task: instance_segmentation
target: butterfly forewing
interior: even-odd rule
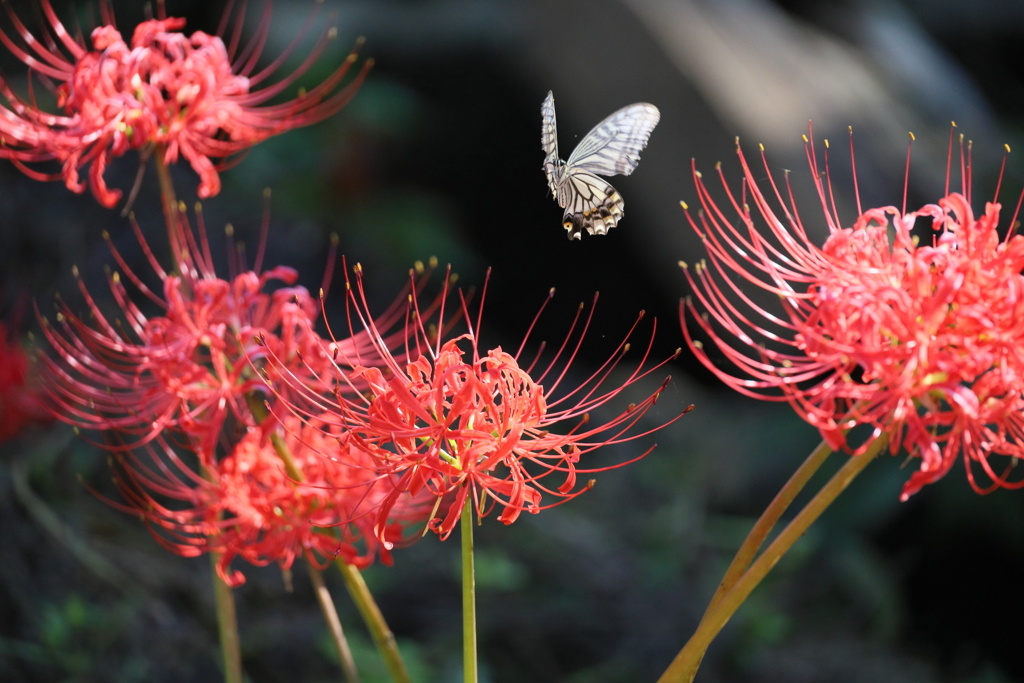
[[[639,162],[639,154],[646,146],[651,133],[660,119],[660,112],[652,104],[638,103],[618,110],[592,129],[571,154],[566,165],[574,169],[580,169],[601,175],[631,174]]]
[[[561,164],[558,153],[556,119],[553,99],[553,95],[550,91],[542,104],[542,147],[545,154],[544,170],[553,196],[558,197],[557,184]],[[560,205],[564,206],[559,199]]]
[[[623,214],[623,200],[614,187],[594,174],[606,176],[619,174],[628,175],[637,167],[640,152],[645,148],[650,135],[660,118],[658,108],[646,103],[633,104],[616,111],[601,122],[584,137],[565,163],[559,158],[557,148],[557,133],[553,95],[550,91],[542,104],[542,148],[545,153],[544,170],[553,195],[564,209],[563,224],[571,239],[579,239],[584,229],[590,234],[606,234],[608,230],[616,226]]]

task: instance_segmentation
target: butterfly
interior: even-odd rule
[[[543,169],[553,196],[564,210],[563,226],[568,232],[569,239],[580,239],[583,229],[593,235],[600,235],[615,227],[623,215],[624,200],[612,185],[598,176],[629,175],[634,171],[639,161],[639,154],[646,146],[651,133],[660,119],[660,112],[655,106],[647,103],[638,103],[627,106],[613,113],[598,124],[582,139],[565,162],[558,155],[556,122],[553,95],[550,90],[541,107],[542,121],[542,147],[545,154]]]

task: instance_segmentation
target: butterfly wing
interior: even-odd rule
[[[563,219],[563,226],[568,232],[569,239],[580,239],[584,229],[591,235],[606,234],[608,230],[615,227],[623,214],[623,201],[621,195],[606,181],[591,173],[576,169],[570,169],[563,175],[561,183],[557,187],[557,197],[559,205],[565,208]]]
[[[566,168],[607,176],[619,174],[630,175],[639,163],[639,153],[646,147],[651,133],[660,119],[660,112],[655,106],[647,103],[637,103],[623,108],[613,113],[594,127],[581,141],[566,162]],[[552,131],[554,127],[553,99],[550,94],[546,103],[551,100]]]
[[[542,104],[541,112],[542,116],[542,148],[545,154],[543,169],[553,196],[558,197],[557,187],[561,179],[561,171],[563,164],[558,156],[557,131],[553,95],[550,90]]]

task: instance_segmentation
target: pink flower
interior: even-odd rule
[[[35,38],[6,4],[7,12],[22,43],[0,31],[0,41],[37,75],[57,81],[58,104],[63,115],[40,110],[31,94],[27,101],[16,94],[7,82],[0,78],[0,91],[9,107],[0,106],[0,157],[9,158],[31,177],[44,180],[63,178],[68,188],[78,193],[86,189],[78,171],[88,163],[91,189],[99,202],[110,208],[120,199],[121,191],[109,189],[102,178],[109,159],[154,145],[165,163],[174,163],[182,155],[200,176],[199,197],[215,196],[220,190],[219,169],[230,163],[225,160],[274,135],[323,120],[340,110],[354,95],[373,60],[367,61],[355,79],[338,88],[357,57],[354,52],[321,84],[291,100],[271,106],[265,103],[288,89],[315,61],[335,33],[333,28],[324,35],[298,70],[272,85],[259,88],[297,48],[298,39],[265,69],[252,74],[271,27],[269,2],[254,39],[239,52],[237,32],[226,47],[222,38],[198,31],[189,36],[179,31],[186,25],[183,18],[162,18],[137,25],[129,46],[114,27],[111,12],[103,11],[104,25],[92,31],[92,51],[70,38],[48,0],[39,1],[60,45]],[[25,165],[54,160],[62,164],[60,173],[44,173]],[[321,3],[306,22],[307,30]],[[236,21],[244,17],[244,5]]]
[[[535,360],[524,367],[519,356],[494,348],[482,354],[478,345],[479,320],[474,326],[460,294],[461,314],[468,324],[470,332],[452,337],[444,320],[445,296],[429,310],[421,310],[414,290],[402,334],[407,338],[405,361],[393,354],[389,331],[372,318],[363,292],[362,269],[357,265],[354,285],[347,283],[349,306],[374,341],[374,350],[359,357],[339,353],[333,374],[321,376],[324,389],[305,386],[284,372],[277,373],[286,382],[277,390],[293,397],[284,401],[297,415],[329,420],[350,434],[351,443],[373,457],[381,474],[395,480],[393,493],[379,504],[378,529],[392,517],[396,503],[408,495],[425,495],[447,506],[447,514],[431,519],[431,527],[444,537],[451,533],[469,496],[479,517],[500,507],[499,521],[510,525],[523,512],[538,513],[546,495],[564,501],[589,489],[593,482],[578,485],[578,476],[611,468],[580,468],[581,460],[603,446],[630,441],[650,433],[628,434],[658,398],[668,379],[653,393],[602,424],[590,424],[590,413],[617,398],[622,392],[663,364],[644,370],[650,349],[650,341],[635,370],[626,377],[610,377],[629,347],[628,334],[613,355],[592,376],[572,388],[560,390],[590,322],[589,314],[577,339],[572,339],[583,311],[581,306],[564,342],[548,365],[539,369]],[[360,395],[342,391],[363,381],[367,386]],[[427,324],[437,310],[436,326]],[[267,354],[272,367],[277,358]]]
[[[769,400],[786,400],[836,448],[848,448],[845,431],[861,423],[889,433],[892,453],[902,446],[921,463],[903,489],[902,500],[945,475],[962,452],[970,484],[979,492],[1024,485],[1008,478],[1024,444],[1024,236],[998,237],[999,203],[987,203],[983,216],[975,217],[965,194],[954,193],[910,213],[890,207],[868,209],[848,228],[843,228],[830,201],[832,189],[821,180],[813,147],[808,144],[808,156],[830,235],[820,249],[809,240],[795,206],[787,206],[768,173],[772,194],[765,196],[740,149],[736,149],[744,171],[743,198],[732,195],[719,170],[728,200],[740,223],[732,224],[695,169],[694,178],[703,211],[696,220],[687,210],[687,219],[706,245],[709,261],[685,272],[706,314],[700,316],[691,300],[680,306],[684,332],[691,349],[707,368],[740,393]],[[687,310],[735,370],[727,370],[692,336],[685,319]],[[741,285],[745,281],[780,299],[781,316],[767,309]],[[934,238],[920,241],[910,233],[918,218],[932,227]],[[980,468],[992,484],[985,486],[976,482],[973,465]],[[1010,457],[1005,469],[997,468],[992,461],[995,454]],[[754,225],[758,214],[767,228]]]

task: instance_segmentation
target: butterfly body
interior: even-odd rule
[[[605,233],[617,225],[623,214],[624,200],[612,185],[599,176],[630,175],[639,162],[639,152],[645,148],[651,132],[660,120],[660,112],[652,104],[640,103],[627,106],[613,113],[594,127],[580,142],[566,161],[559,158],[557,146],[557,133],[553,95],[550,91],[542,104],[542,147],[546,155],[543,167],[553,196],[564,210],[563,226],[568,232],[569,239],[580,239],[583,229],[592,235]]]

